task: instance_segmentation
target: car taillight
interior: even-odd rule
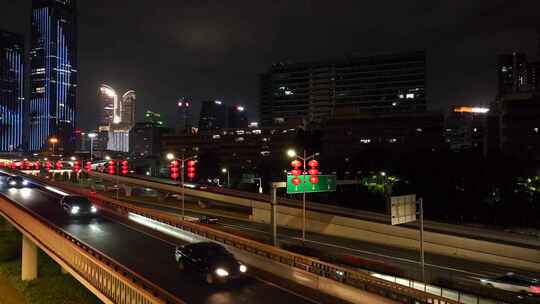
[[[540,294],[540,286],[533,286],[535,285],[529,287],[531,292],[536,294]]]

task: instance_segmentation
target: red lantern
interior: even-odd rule
[[[110,175],[114,175],[115,173],[115,162],[114,160],[110,160],[108,163],[108,172]]]
[[[47,171],[50,171],[52,168],[52,163],[49,161],[47,161],[45,165]]]
[[[297,169],[293,169],[292,171],[291,169],[291,174],[296,177],[297,175],[298,177],[301,173],[301,170]]]
[[[320,179],[316,176],[314,175],[309,178],[309,182],[313,184],[317,184],[319,180]]]
[[[313,168],[308,170],[309,175],[316,175],[320,172],[316,169]]]
[[[317,167],[319,165],[318,161],[317,161],[313,159],[312,161],[311,159],[308,163],[308,166],[313,167]]]
[[[81,168],[80,165],[80,160],[79,162],[78,160],[74,162],[73,165],[73,172],[79,172]]]
[[[196,161],[192,160],[188,160],[190,161],[187,161],[187,169],[186,169],[188,173],[187,172],[187,176],[191,181],[196,175],[196,171],[195,164],[196,166]]]
[[[179,175],[178,172],[179,172],[178,165],[179,164],[177,160],[172,160],[170,164],[170,177],[174,180],[176,180],[177,179]]]
[[[291,162],[291,166],[295,168],[297,168],[302,166],[302,163],[298,160],[294,160]]]
[[[290,181],[296,186],[297,186],[301,183],[301,179],[297,177],[295,177]]]
[[[128,166],[128,162],[127,160],[123,160],[121,163],[121,173],[122,175],[126,175],[128,172],[129,167]]]
[[[56,170],[60,170],[64,167],[63,166],[61,161],[57,161],[55,166],[56,168]]]

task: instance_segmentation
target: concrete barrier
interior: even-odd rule
[[[424,235],[425,249],[429,253],[506,266],[534,271],[540,271],[540,254],[538,250],[474,239],[426,231]],[[379,244],[414,250],[419,250],[419,230],[401,226],[395,226],[341,216],[327,214],[308,210],[306,214],[306,229],[309,231],[343,238],[347,238]],[[277,218],[278,226],[296,229],[301,229],[302,225],[301,209],[279,205],[277,209],[278,214]],[[270,209],[268,204],[253,202],[252,221],[270,224]]]

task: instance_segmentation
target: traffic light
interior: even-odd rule
[[[314,160],[309,161],[307,165],[311,168],[308,171],[308,172],[311,176],[310,175],[309,182],[312,184],[317,184],[319,180],[320,179],[316,176],[319,172],[317,168],[319,164],[318,165],[318,161]]]
[[[187,161],[187,176],[190,180],[194,180],[192,179],[195,178],[196,174],[196,170],[195,165],[196,165],[196,161],[192,160],[188,160],[190,161]]]
[[[92,162],[90,161],[86,161],[85,164],[84,169],[87,171],[91,171],[92,169]]]
[[[293,166],[293,170],[291,170],[291,174],[295,177],[290,181],[296,186],[298,186],[302,181],[298,176],[302,174],[301,170],[300,169],[302,165],[302,163],[298,160],[293,160],[291,163],[292,168]]]
[[[80,171],[81,169],[80,161],[77,160],[73,162],[73,172],[77,172],[76,173]]]
[[[109,160],[107,164],[108,166],[108,172],[110,175],[114,175],[115,173],[115,162],[114,160],[110,160],[110,162]]]
[[[174,160],[170,162],[170,177],[174,180],[176,180],[179,176],[179,167],[178,169],[179,162],[176,160]]]
[[[122,175],[126,175],[128,172],[128,162],[127,160],[123,160],[121,163],[121,173]]]

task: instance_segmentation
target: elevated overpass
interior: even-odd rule
[[[184,282],[183,278],[175,279],[179,274],[173,271],[174,267],[168,259],[167,246],[172,248],[171,241],[144,230],[130,222],[125,222],[125,218],[138,216],[163,227],[168,227],[191,237],[209,239],[223,243],[245,259],[250,259],[267,271],[276,271],[296,280],[306,283],[313,288],[332,293],[355,303],[390,303],[394,302],[362,291],[368,290],[404,303],[456,303],[461,295],[432,286],[430,292],[426,292],[427,285],[423,286],[424,292],[418,289],[420,283],[416,282],[414,286],[393,283],[374,277],[368,273],[363,273],[340,267],[257,243],[195,224],[179,220],[175,217],[167,216],[155,211],[137,207],[94,194],[93,198],[98,201],[103,208],[122,214],[124,220],[106,216],[104,220],[107,225],[90,226],[85,229],[72,223],[57,223],[65,229],[69,228],[91,246],[112,255],[116,260],[129,265],[130,269],[147,277],[170,294],[190,303],[212,303],[216,301],[222,303],[265,303],[266,299],[260,297],[261,294],[269,295],[268,300],[270,304],[280,301],[287,303],[322,303],[298,294],[288,292],[286,287],[278,287],[272,283],[265,284],[259,283],[252,286],[228,291],[225,302],[221,290],[215,290],[206,286],[202,288],[195,282]],[[39,211],[50,215],[50,199],[41,198],[39,203],[28,199],[28,195],[18,198],[7,195],[9,200],[36,208],[43,208]],[[110,244],[101,237],[92,235],[92,230],[100,232],[101,236],[117,234],[121,236]],[[112,225],[127,228],[131,232],[123,233],[109,230]],[[89,191],[83,191],[79,189],[67,188],[68,190],[90,195]],[[479,302],[475,299],[467,303],[495,303],[490,301]],[[47,180],[37,179],[39,183],[54,184]],[[148,242],[157,244],[150,247],[142,245]],[[140,246],[135,245],[140,237],[142,240]],[[153,262],[142,265],[145,260]],[[164,252],[155,254],[157,249]]]

